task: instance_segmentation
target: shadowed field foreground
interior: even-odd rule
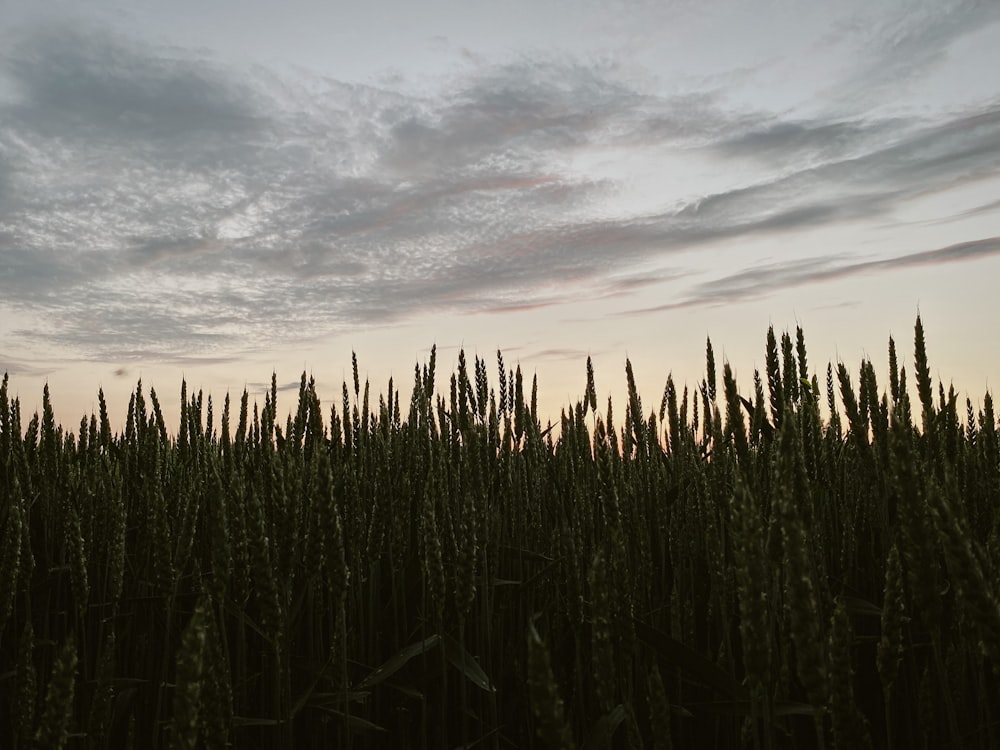
[[[585,395],[553,429],[543,429],[518,372],[461,357],[448,394],[434,394],[434,360],[415,369],[412,400],[404,413],[392,385],[376,402],[356,375],[339,403],[323,406],[305,375],[292,415],[281,425],[274,386],[263,404],[217,404],[183,393],[181,422],[174,436],[165,428],[155,394],[136,387],[123,434],[112,435],[104,404],[73,433],[55,425],[47,389],[42,413],[24,423],[5,376],[0,394],[0,747],[285,748],[863,748],[994,748],[1000,746],[1000,456],[996,416],[988,393],[980,411],[931,381],[919,318],[912,367],[903,366],[889,340],[889,390],[880,392],[869,360],[856,372],[828,365],[822,381],[809,371],[802,334],[766,337],[766,372],[741,396],[726,364],[719,383],[710,343],[705,378],[694,392],[679,393],[670,379],[653,409],[641,403],[628,366],[629,400],[621,416],[601,410],[589,361]]]

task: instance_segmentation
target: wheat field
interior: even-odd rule
[[[629,391],[624,409],[601,403],[589,360],[583,396],[552,426],[539,423],[536,382],[526,387],[519,369],[461,355],[447,393],[435,393],[435,354],[414,369],[412,397],[405,411],[392,384],[377,398],[357,374],[333,403],[321,403],[314,384],[303,375],[296,403],[278,406],[276,379],[263,403],[216,402],[182,388],[180,424],[167,428],[155,392],[136,384],[123,432],[113,432],[104,402],[74,430],[56,425],[47,387],[42,412],[26,419],[5,375],[0,391],[0,748],[753,748],[994,748],[1000,746],[1000,448],[991,396],[978,408],[932,380],[920,318],[916,320],[912,362],[888,343],[889,386],[877,383],[872,361],[811,371],[803,334],[766,332],[765,372],[755,373],[752,392],[740,393],[727,362],[719,375],[710,341],[704,376],[690,392],[669,379],[653,405],[643,404],[626,362]]]

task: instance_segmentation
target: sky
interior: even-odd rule
[[[884,374],[890,334],[910,362],[917,312],[925,325],[932,373],[978,404],[1000,375],[996,330],[1000,307],[1000,4],[992,0],[805,0],[345,2],[236,0],[155,2],[0,0],[0,366],[27,415],[40,406],[43,384],[50,387],[58,419],[70,428],[94,410],[101,387],[119,424],[137,380],[155,388],[170,422],[177,413],[181,379],[216,399],[248,389],[260,401],[274,371],[283,391],[296,389],[303,370],[314,378],[323,403],[339,402],[342,380],[351,380],[351,351],[377,394],[392,376],[405,393],[434,344],[443,379],[462,349],[493,364],[500,348],[506,364],[538,378],[543,422],[584,395],[587,356],[593,357],[599,398],[620,397],[629,358],[647,411],[659,404],[668,373],[692,389],[703,374],[706,336],[746,385],[763,362],[766,331],[804,330],[812,367],[843,361],[853,372],[865,356]]]

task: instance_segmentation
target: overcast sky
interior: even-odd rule
[[[29,410],[49,381],[61,419],[70,426],[93,407],[98,386],[120,403],[141,376],[169,405],[184,378],[216,395],[261,387],[274,369],[282,383],[294,383],[304,368],[316,376],[324,402],[336,400],[354,349],[378,392],[391,374],[406,387],[435,342],[448,369],[460,346],[493,360],[497,348],[538,378],[551,414],[583,393],[586,356],[594,355],[602,396],[622,386],[624,357],[631,357],[649,404],[657,403],[668,371],[692,385],[700,375],[706,334],[745,379],[762,363],[766,329],[804,327],[814,366],[839,357],[854,367],[864,354],[883,367],[889,334],[908,352],[918,308],[928,330],[932,369],[978,401],[1000,367],[995,331],[1000,314],[1000,4],[994,0],[605,2],[546,0],[491,2],[140,2],[0,0],[0,366]]]

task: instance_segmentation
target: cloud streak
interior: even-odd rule
[[[815,283],[846,279],[851,277],[906,268],[961,262],[1000,256],[1000,235],[891,258],[856,262],[845,262],[843,258],[828,257],[769,264],[747,269],[698,285],[688,297],[677,302],[650,308],[628,311],[628,315],[710,305],[726,304],[762,297],[779,290]]]
[[[956,42],[969,35],[1000,23],[1000,5],[980,0],[957,0],[952,2],[903,4],[890,8],[870,6],[868,11],[871,15],[854,19],[850,28],[840,30],[853,32],[852,51],[856,56],[856,63],[852,74],[839,83],[829,95],[833,101],[850,103],[864,107],[877,107],[906,98],[907,93],[947,60],[951,48]]]

